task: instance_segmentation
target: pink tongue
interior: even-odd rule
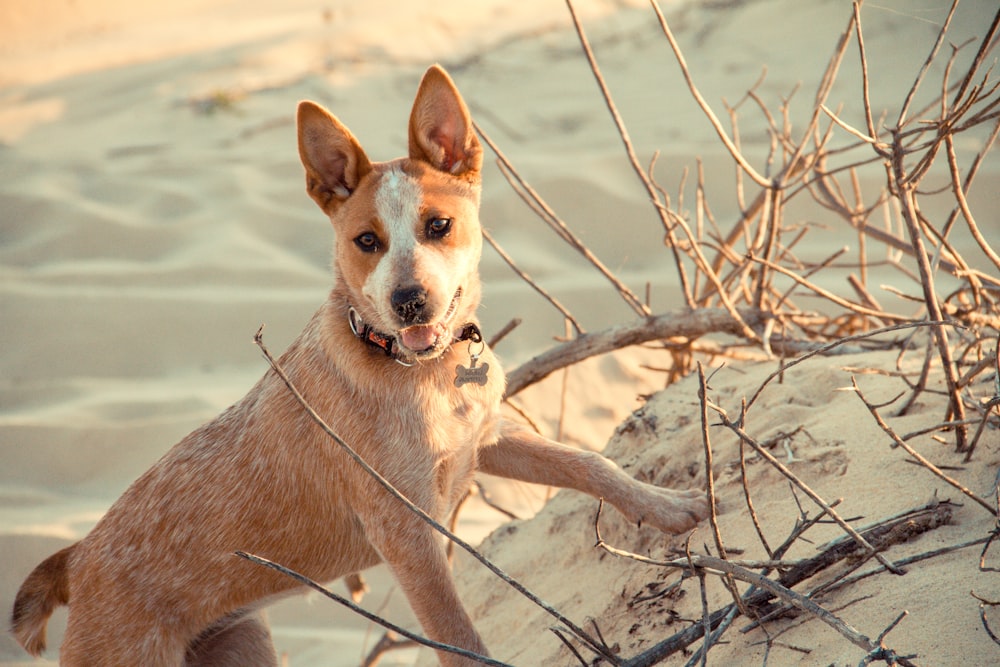
[[[438,325],[419,325],[404,329],[400,331],[402,342],[408,349],[418,352],[425,350],[433,346],[437,340],[438,336]]]

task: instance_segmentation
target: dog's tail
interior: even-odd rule
[[[35,568],[22,584],[15,598],[11,620],[11,631],[18,642],[31,654],[37,657],[44,651],[46,644],[46,624],[54,609],[69,602],[69,589],[68,562],[76,544],[59,551],[46,559]]]

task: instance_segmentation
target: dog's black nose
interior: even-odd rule
[[[391,303],[396,313],[404,323],[410,325],[422,323],[428,294],[424,288],[416,286],[397,289],[392,293]]]

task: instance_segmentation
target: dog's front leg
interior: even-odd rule
[[[385,494],[374,491],[385,501],[361,517],[366,536],[391,569],[426,635],[433,640],[484,655],[488,652],[460,601],[442,541],[435,531],[404,506]],[[438,651],[438,659],[444,667],[471,667],[480,663],[450,652]]]
[[[496,444],[483,447],[479,452],[479,469],[489,474],[540,484],[575,489],[610,502],[632,521],[654,526],[666,532],[677,533],[690,529],[707,514],[707,501],[703,492],[692,490],[677,490],[658,487],[638,481],[623,472],[616,464],[597,453],[580,450],[547,439],[516,423],[505,421],[501,428],[501,436]]]

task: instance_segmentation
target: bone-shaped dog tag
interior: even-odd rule
[[[454,381],[455,387],[461,387],[468,383],[477,384],[484,387],[488,381],[488,376],[489,364],[484,362],[481,366],[477,366],[478,356],[470,356],[470,366],[466,367],[460,364],[456,366],[456,376]]]

